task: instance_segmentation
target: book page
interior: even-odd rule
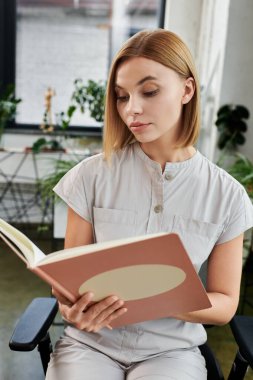
[[[0,233],[7,239],[3,239],[18,256],[22,259],[21,254],[25,257],[26,261],[31,265],[39,261],[45,257],[44,253],[27,237],[21,232],[17,229],[8,223],[1,219],[0,220]]]
[[[24,261],[27,265],[27,260],[25,256],[18,246],[13,243],[8,237],[1,232],[0,233],[0,237],[12,250],[14,252],[20,257],[22,261]]]
[[[107,249],[117,247],[122,245],[129,244],[140,241],[164,235],[167,235],[167,233],[159,233],[155,234],[151,234],[123,239],[92,244],[87,245],[78,247],[70,248],[51,253],[44,258],[39,264],[48,264],[66,259],[68,259],[72,257],[76,257],[81,256],[85,254],[88,254]]]

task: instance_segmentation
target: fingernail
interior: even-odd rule
[[[88,294],[89,299],[93,298],[94,297],[94,293],[90,292]]]

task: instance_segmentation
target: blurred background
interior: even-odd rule
[[[197,148],[207,157],[233,175],[244,187],[253,201],[253,131],[252,120],[253,104],[252,100],[253,76],[252,68],[253,56],[253,0],[105,0],[0,0],[0,217],[20,228],[46,253],[62,248],[66,222],[66,207],[54,198],[51,189],[61,176],[81,159],[100,152],[103,132],[103,115],[105,84],[112,58],[125,40],[142,29],[165,28],[179,34],[190,48],[198,69],[201,87],[202,126]],[[9,251],[4,244],[0,243],[0,379],[9,380],[35,378],[43,378],[41,366],[36,352],[19,354],[9,351],[8,342],[16,320],[34,296],[50,295],[50,289],[38,278],[26,270],[22,262]],[[244,265],[240,305],[237,313],[253,316],[252,269],[252,230],[245,234],[244,249]],[[226,374],[230,369],[236,348],[229,326],[211,328],[208,332],[209,340]],[[53,336],[57,337],[62,326],[53,326]],[[245,379],[253,379],[251,368]]]

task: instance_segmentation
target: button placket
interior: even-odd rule
[[[163,218],[163,195],[164,189],[163,178],[160,170],[158,176],[158,172],[153,173],[151,184],[152,184],[152,197],[150,213],[147,231],[147,233],[156,233],[161,231],[161,227]]]

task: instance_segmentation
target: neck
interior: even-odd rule
[[[196,153],[196,149],[192,146],[190,146],[182,148],[174,148],[168,145],[169,144],[164,144],[160,142],[156,144],[153,142],[151,143],[141,143],[140,145],[145,154],[154,161],[158,162],[161,166],[163,171],[167,162],[177,162],[184,161],[190,158]]]

